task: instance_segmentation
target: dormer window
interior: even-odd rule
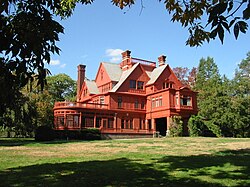
[[[139,90],[143,90],[144,82],[140,81],[137,81],[137,89]]]
[[[129,84],[131,85],[129,85],[130,89],[132,89],[143,90],[144,88],[144,82],[142,81],[130,80]]]
[[[173,88],[173,83],[169,82],[164,82],[162,86],[163,89],[169,88]]]
[[[130,80],[130,88],[135,89],[136,89],[136,80]]]

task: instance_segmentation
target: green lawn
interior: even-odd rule
[[[60,141],[40,143],[35,142],[31,139],[0,139],[0,186],[21,186],[25,187],[30,186],[80,186],[84,187],[89,186],[176,186],[184,187],[189,186],[250,186],[250,139],[216,138],[161,138],[159,139],[114,140],[102,141]]]

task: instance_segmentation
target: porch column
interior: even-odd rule
[[[66,127],[67,121],[66,117],[67,117],[65,110],[64,113],[64,129]]]
[[[169,115],[169,117],[167,117],[167,127],[166,136],[169,136],[170,132],[170,125],[172,121],[172,119]]]
[[[117,131],[117,113],[114,114],[114,118],[113,125],[114,131]]]
[[[82,112],[80,112],[79,121],[79,128],[82,129]]]
[[[94,114],[94,128],[96,128],[96,114]]]
[[[156,131],[155,122],[155,118],[152,118],[151,121],[151,127],[154,133],[155,129]]]
[[[146,119],[145,122],[145,130],[149,131],[148,130],[148,119]]]

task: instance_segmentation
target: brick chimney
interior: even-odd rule
[[[86,66],[81,64],[77,66],[78,71],[77,84],[77,101],[81,100],[80,99],[80,92],[85,79],[85,70]]]
[[[131,56],[130,57],[131,51],[127,50],[121,53],[122,55],[122,60],[124,60],[130,58]]]
[[[158,57],[158,60],[159,66],[165,65],[166,60],[166,56],[162,55]]]
[[[121,66],[122,70],[126,70],[130,68],[131,66],[132,68],[131,58],[131,54],[130,56],[131,52],[132,51],[127,50],[121,53],[122,55],[122,62],[120,64],[120,68]]]

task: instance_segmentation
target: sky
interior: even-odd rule
[[[229,79],[233,78],[237,65],[242,59],[246,58],[246,54],[250,49],[250,36],[248,30],[248,34],[240,34],[237,41],[233,35],[226,34],[223,46],[220,41],[216,39],[199,47],[191,47],[184,45],[188,37],[188,32],[187,28],[183,28],[179,23],[174,23],[170,21],[171,17],[166,10],[163,3],[156,1],[143,1],[143,8],[141,12],[141,1],[137,1],[136,5],[122,10],[111,4],[109,0],[96,0],[92,5],[84,5],[78,4],[72,16],[64,20],[57,19],[64,28],[64,34],[60,34],[60,40],[57,44],[61,50],[60,55],[52,55],[51,63],[47,66],[53,75],[60,73],[65,73],[75,80],[77,79],[77,65],[82,64],[86,64],[86,75],[90,80],[95,78],[100,62],[110,62],[119,63],[121,59],[120,53],[125,50],[130,50],[133,57],[157,62],[157,58],[161,55],[167,55],[167,62],[171,68],[178,67],[189,67],[187,68],[197,67],[201,58],[206,58],[209,56],[213,58],[219,69],[221,75],[226,75]]]

